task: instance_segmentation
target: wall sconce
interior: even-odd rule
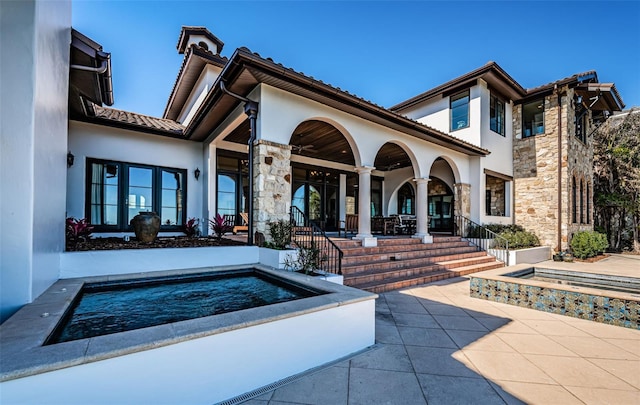
[[[67,164],[68,168],[74,165],[75,156],[69,151],[67,155]]]
[[[200,172],[199,168],[195,168],[197,169],[194,172],[194,174],[196,181],[199,179],[200,175],[201,172]]]

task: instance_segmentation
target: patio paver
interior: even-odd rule
[[[376,304],[376,345],[374,349],[322,370],[248,402],[257,405],[336,403],[359,404],[549,404],[599,404],[640,405],[640,331],[492,302],[469,298],[469,282],[467,278],[457,278],[382,294]]]

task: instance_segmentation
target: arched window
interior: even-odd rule
[[[398,214],[415,215],[415,197],[413,187],[409,183],[405,183],[398,191]]]
[[[590,185],[588,182],[586,185],[586,223],[590,225],[590,220],[591,200],[590,189]]]
[[[205,50],[209,50],[207,43],[203,42],[205,41],[200,41],[198,45]]]
[[[572,179],[572,221],[573,223],[577,223],[577,188],[575,175]]]
[[[580,185],[580,208],[580,223],[585,223],[584,218],[584,180],[581,180]]]

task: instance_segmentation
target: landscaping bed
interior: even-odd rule
[[[188,238],[190,237],[160,237],[149,243],[141,242],[134,237],[128,241],[124,241],[123,238],[111,237],[106,238],[95,238],[84,241],[80,241],[75,244],[67,246],[67,251],[87,251],[108,250],[131,249],[168,248],[216,247],[217,246],[242,246],[247,244],[245,243],[225,238],[219,239],[212,237]]]

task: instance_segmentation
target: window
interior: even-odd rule
[[[574,101],[575,105],[575,116],[574,120],[575,128],[575,136],[584,143],[586,143],[587,125],[587,115],[588,111],[583,104],[581,96],[577,96]]]
[[[491,93],[490,100],[490,129],[495,132],[505,137],[505,103],[501,100],[492,94]]]
[[[240,213],[247,212],[248,208],[248,162],[245,155],[237,154],[230,154],[225,155],[218,151],[217,162],[217,199],[216,203],[217,213],[221,215],[235,215],[236,225],[242,225],[242,219]]]
[[[469,127],[469,90],[459,93],[450,97],[451,125],[451,131]]]
[[[577,190],[576,179],[574,176],[572,179],[572,221],[573,223],[577,223]]]
[[[538,100],[523,104],[522,111],[523,133],[523,138],[524,138],[540,134],[544,134],[545,130],[544,123],[544,100]]]
[[[170,168],[141,165],[130,163],[92,159],[88,159],[87,170],[87,218],[97,231],[126,231],[130,230],[129,222],[141,211],[154,211],[161,217],[161,229],[167,230],[176,229],[183,225],[186,218],[186,170]]]
[[[382,216],[382,179],[373,177],[371,179],[371,216]]]
[[[397,199],[398,209],[398,214],[415,215],[415,202],[414,189],[409,183],[405,183],[398,191]]]
[[[586,185],[586,223],[589,224],[590,224],[590,211],[591,207],[590,200],[591,196],[590,195],[590,185],[588,182]]]
[[[585,223],[584,218],[584,193],[583,195],[584,189],[584,181],[581,181],[580,184],[580,191],[579,189],[580,195],[579,199],[580,205],[579,204],[580,213],[580,223]]]

